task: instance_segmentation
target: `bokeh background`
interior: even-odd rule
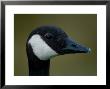
[[[26,41],[30,32],[37,27],[45,25],[53,25],[57,26],[61,28],[70,36],[79,43],[91,48],[91,53],[85,54],[71,54],[58,56],[50,60],[50,75],[53,76],[96,76],[97,74],[97,15],[95,14],[15,14],[14,17],[14,75],[17,76],[28,76],[28,71],[29,73],[28,66],[28,62],[26,52]]]

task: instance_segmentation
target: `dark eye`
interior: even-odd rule
[[[53,35],[49,33],[46,33],[45,36],[48,40],[49,39],[53,38]]]

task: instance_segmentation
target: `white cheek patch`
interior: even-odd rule
[[[48,44],[46,44],[46,42],[39,36],[41,35],[35,34],[37,35],[33,35],[30,39],[28,43],[32,46],[33,52],[40,60],[47,60],[54,56],[58,55],[51,47],[50,48]]]

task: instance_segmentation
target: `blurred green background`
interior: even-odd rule
[[[50,75],[55,76],[96,76],[97,74],[97,15],[95,14],[15,14],[14,17],[14,75],[17,76],[27,76],[29,71],[28,68],[28,62],[26,52],[26,41],[30,32],[37,27],[44,25],[54,25],[59,27],[63,29],[65,32],[79,43],[91,48],[91,53],[85,54],[71,54],[58,56],[50,60]]]

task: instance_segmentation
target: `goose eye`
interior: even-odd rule
[[[49,33],[46,33],[45,36],[48,40],[49,39],[53,38],[53,35]]]

